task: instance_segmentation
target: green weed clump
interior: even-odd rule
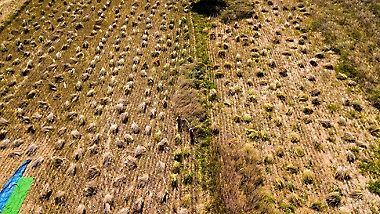
[[[172,172],[176,174],[179,174],[181,169],[182,165],[180,162],[176,161],[174,161],[172,168]]]
[[[155,133],[154,135],[154,139],[157,143],[158,142],[160,141],[162,136],[162,132],[160,131],[159,131]]]
[[[282,190],[286,187],[285,186],[284,182],[280,179],[276,179],[274,183],[275,183],[275,188],[278,190]]]
[[[282,119],[279,117],[275,117],[273,120],[273,121],[277,127],[283,126],[282,125]]]
[[[177,145],[177,146],[182,144],[182,138],[180,134],[176,134],[175,139],[175,145]]]
[[[283,92],[279,92],[278,91],[277,96],[281,101],[285,101],[286,97],[285,93]]]
[[[308,101],[309,98],[307,94],[302,93],[298,95],[298,99],[300,102],[304,102]]]
[[[186,194],[181,200],[181,206],[185,208],[189,208],[191,204],[191,196],[190,194]]]
[[[380,180],[375,180],[377,181],[370,181],[368,184],[368,190],[371,192],[380,196]]]
[[[235,116],[234,114],[232,118],[234,122],[239,123],[242,121],[242,117],[239,115],[235,114]]]
[[[372,146],[371,149],[371,150],[373,153],[372,157],[367,161],[360,164],[360,167],[362,171],[364,174],[368,174],[372,176],[377,179],[380,178],[380,145],[376,146]],[[359,150],[354,149],[351,150],[354,154],[359,152],[357,151]]]
[[[176,174],[171,174],[170,177],[170,181],[172,188],[177,188],[178,186],[178,175]]]
[[[305,154],[304,150],[302,148],[298,147],[296,147],[295,150],[295,154],[299,157],[303,157]]]
[[[250,123],[252,120],[252,118],[250,114],[245,113],[244,115],[243,113],[242,120],[246,123]]]
[[[292,204],[289,204],[284,202],[280,202],[279,205],[280,209],[284,211],[286,213],[295,213],[296,211],[296,206]]]
[[[232,95],[238,94],[242,92],[242,87],[237,85],[238,86],[230,87],[229,89],[229,93],[228,91],[229,95],[234,96]]]
[[[295,174],[298,173],[298,167],[295,166],[291,164],[285,164],[284,166],[285,170],[291,173],[291,174]]]
[[[189,173],[185,175],[184,175],[183,179],[183,183],[186,185],[191,185],[193,181],[194,177],[193,179],[193,175],[191,172]]]
[[[315,181],[315,176],[313,172],[311,170],[307,169],[303,171],[302,178],[303,182],[308,185],[309,184],[313,184]]]
[[[180,162],[182,162],[183,158],[183,157],[182,153],[180,149],[178,149],[173,153],[174,157],[174,160]]]
[[[300,137],[297,133],[293,132],[291,133],[290,134],[290,141],[293,143],[299,143],[300,141]]]
[[[323,202],[319,201],[315,201],[317,202],[313,202],[310,207],[312,209],[316,211],[320,212],[324,210],[326,206]]]
[[[261,213],[273,213],[273,208],[276,203],[274,196],[273,196],[268,193],[262,193],[261,198],[260,196],[259,200],[255,206],[256,209],[259,210],[264,211]]]
[[[274,106],[272,104],[268,103],[264,103],[264,109],[268,112],[272,112],[274,108]]]
[[[259,140],[259,139],[265,141],[269,140],[269,133],[263,130],[257,131],[259,130],[250,129],[246,129],[246,134],[248,138],[254,141]]]
[[[319,152],[323,151],[323,147],[322,143],[318,142],[314,142],[314,149]]]
[[[190,147],[186,146],[185,146],[181,149],[181,153],[184,158],[186,158],[190,156],[191,152],[191,151]]]

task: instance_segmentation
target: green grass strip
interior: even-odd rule
[[[27,193],[31,186],[34,179],[35,178],[29,177],[22,177],[24,178],[20,178],[14,191],[8,201],[2,213],[3,214],[17,214],[19,211],[27,194]]]

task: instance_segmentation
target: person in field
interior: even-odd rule
[[[189,130],[189,132],[191,143],[194,143],[194,131],[191,127]]]
[[[182,121],[181,116],[178,115],[176,119],[178,131],[181,132],[182,130]]]
[[[153,62],[155,65],[160,66],[160,60],[157,58],[155,58]]]

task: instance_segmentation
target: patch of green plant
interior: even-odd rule
[[[257,100],[256,95],[252,94],[253,95],[248,95],[247,100],[248,98],[248,101],[253,103],[257,103]]]
[[[303,182],[307,185],[309,184],[313,184],[315,181],[315,176],[313,172],[311,170],[307,169],[305,170],[304,170],[302,174],[302,178]]]
[[[284,211],[286,213],[295,213],[296,211],[296,206],[292,204],[288,204],[284,202],[280,202],[279,205],[280,209]]]
[[[327,141],[331,142],[332,143],[336,143],[336,138],[331,136],[330,135],[327,139]]]
[[[326,105],[327,109],[331,112],[330,113],[334,114],[333,113],[337,112],[338,108],[335,104],[330,103]]]
[[[368,187],[367,187],[369,191],[380,196],[380,180],[375,180],[377,181],[371,181],[368,183]]]
[[[358,102],[354,102],[352,105],[355,110],[359,112],[361,112],[363,109],[360,103]]]
[[[183,178],[183,183],[186,185],[191,185],[193,181],[193,175],[190,171],[189,173],[185,174]]]
[[[303,93],[302,93],[298,95],[298,99],[300,102],[304,102],[308,101],[309,98],[307,94]]]
[[[374,124],[372,124],[368,129],[369,133],[370,132],[372,136],[376,137],[380,137],[380,128]]]
[[[379,179],[380,177],[380,145],[376,145],[378,146],[371,146],[371,148],[370,149],[373,155],[368,159],[370,160],[361,163],[360,166],[361,169],[363,173],[368,174],[372,176],[376,179]]]
[[[208,212],[215,213],[225,213],[225,207],[222,196],[219,178],[220,161],[219,146],[214,141],[214,134],[211,128],[211,123],[209,119],[209,113],[210,109],[207,104],[208,99],[205,99],[206,105],[202,104],[203,107],[207,113],[207,118],[200,124],[196,126],[197,135],[197,139],[200,143],[195,150],[196,166],[194,169],[195,174],[194,174],[193,179],[195,180],[201,185],[202,189],[208,192],[210,196],[210,200],[205,208]],[[210,29],[211,24],[207,17],[194,12],[191,13],[195,31],[196,47],[195,45],[196,55],[201,61],[196,67],[198,68],[192,71],[196,73],[189,76],[193,81],[196,89],[201,90],[203,94],[207,96],[210,92],[211,89],[216,88],[215,84],[212,80],[211,63],[208,51],[208,39],[209,37],[207,29]]]
[[[303,112],[306,114],[308,114],[308,115],[313,113],[314,111],[310,106],[306,106],[303,108]]]
[[[237,86],[231,87],[229,89],[228,94],[232,96],[236,94],[238,94],[242,92],[242,87],[238,85]]]
[[[182,153],[180,149],[178,149],[173,153],[174,157],[174,160],[180,162],[182,162],[183,158],[183,157]],[[173,167],[174,169],[174,166]]]
[[[238,0],[236,1],[226,1],[224,2],[228,2],[227,7],[223,10],[221,12],[220,17],[221,15],[221,20],[225,23],[229,23],[235,21],[237,21],[243,19],[251,18],[254,13],[253,8],[254,8],[253,3],[242,0]]]
[[[252,79],[248,79],[247,81],[247,85],[252,86],[254,85],[254,81]]]
[[[9,23],[15,19],[17,15],[18,14],[12,14],[7,18],[6,22],[10,22]]]
[[[178,175],[176,174],[171,174],[170,177],[170,181],[172,188],[177,188],[178,186]]]
[[[357,73],[357,69],[347,60],[342,60],[336,65],[335,70],[338,72],[346,74],[349,77],[355,77]]]
[[[319,152],[323,151],[323,147],[322,143],[318,142],[314,142],[314,149]]]
[[[284,164],[284,166],[285,170],[291,173],[291,174],[295,174],[298,173],[298,168],[295,166],[291,164]]]
[[[274,206],[276,202],[275,197],[268,193],[264,193],[260,196],[259,200],[255,206],[255,207],[257,210],[261,210],[270,211],[268,212],[263,212],[266,213],[272,213],[273,206]]]
[[[182,167],[182,164],[179,162],[178,161],[174,161],[172,168],[172,172],[176,174],[179,174]]]
[[[331,186],[328,190],[330,193],[335,192],[340,193],[338,194],[343,195],[342,192],[341,188],[337,186],[333,185],[335,186]]]
[[[183,60],[182,58],[179,62],[179,65],[182,66],[185,62],[184,58]]]
[[[228,69],[232,69],[232,63],[231,63],[227,61],[225,61],[223,65],[224,68]]]
[[[274,108],[274,106],[272,104],[268,103],[264,103],[264,109],[268,112],[272,112]]]
[[[186,194],[181,200],[181,206],[185,208],[189,208],[191,204],[191,196],[190,194]]]
[[[283,181],[279,179],[276,179],[274,183],[275,183],[275,188],[279,190],[283,190],[285,187],[285,185]]]
[[[286,97],[285,93],[283,92],[279,92],[278,91],[277,96],[281,101],[285,101]]]
[[[155,141],[158,142],[160,141],[162,136],[162,132],[160,131],[159,131],[155,133],[153,138],[154,138]]]
[[[300,141],[300,137],[297,133],[293,132],[291,133],[290,134],[290,141],[293,143],[299,143]]]
[[[369,99],[375,108],[380,109],[380,89],[373,89],[371,92],[370,96],[369,94]]]
[[[361,119],[363,117],[361,113],[355,110],[350,110],[348,111],[349,117],[347,118],[352,119]]]
[[[295,149],[295,153],[298,157],[302,157],[306,154],[305,153],[302,148],[301,148],[297,146]]]
[[[302,131],[300,123],[295,123],[291,125],[291,128],[293,132],[297,132],[298,130],[298,132]]]
[[[306,125],[307,124],[308,124],[312,122],[312,120],[309,115],[305,115],[302,119]]]
[[[246,123],[250,123],[252,120],[252,118],[250,114],[245,113],[244,115],[243,113],[242,120]]]
[[[194,24],[195,22],[194,28],[195,26],[195,36],[197,41],[196,44],[196,53],[197,57],[201,59],[203,64],[205,65],[209,65],[210,64],[210,60],[208,52],[208,31],[204,31],[204,29],[210,29],[211,25],[210,21],[205,20],[208,18],[204,16],[196,13],[192,13]]]
[[[265,156],[264,159],[264,163],[268,164],[272,164],[274,162],[274,158],[272,154],[269,154]]]
[[[316,201],[312,203],[310,207],[312,209],[316,211],[320,212],[324,210],[326,206],[323,202],[319,201]]]
[[[277,117],[273,118],[273,121],[277,127],[283,126],[282,125],[282,119],[280,117]]]
[[[176,134],[175,139],[175,145],[177,146],[182,144],[182,138],[180,134]]]
[[[232,118],[235,123],[240,123],[242,121],[242,117],[239,115],[235,114],[235,116],[234,114]]]
[[[359,153],[359,148],[356,146],[352,146],[354,147],[350,147],[349,150],[356,156],[354,157],[358,157]]]
[[[335,207],[339,206],[342,200],[341,196],[343,195],[337,192],[332,192],[327,196],[326,201],[326,202],[329,206],[334,207]]]
[[[265,141],[269,140],[269,133],[263,130],[260,131],[252,129],[246,129],[246,136],[250,139],[254,141],[261,139],[261,140]]]

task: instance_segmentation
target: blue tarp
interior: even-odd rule
[[[0,213],[4,208],[6,204],[13,192],[16,187],[17,183],[22,176],[25,171],[27,166],[31,161],[29,159],[25,161],[24,162],[13,175],[7,182],[4,186],[0,193]]]

